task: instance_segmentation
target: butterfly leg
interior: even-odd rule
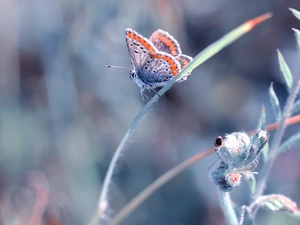
[[[140,89],[140,93],[142,97],[144,103],[146,104],[146,102],[144,96],[149,100],[149,97],[144,93],[145,87],[146,86],[141,86]]]
[[[141,94],[144,104],[145,104],[151,99],[143,92],[141,92]],[[145,100],[144,95],[147,99],[148,100]]]
[[[154,90],[156,89],[152,88],[148,90],[150,91],[149,92],[152,94],[151,91],[152,91],[157,95],[160,97],[162,96],[156,91]],[[153,95],[151,95],[151,97],[155,96]]]

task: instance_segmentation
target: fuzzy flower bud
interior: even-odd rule
[[[229,166],[225,162],[221,162],[219,166],[214,170],[210,173],[211,178],[214,182],[222,191],[227,192],[231,191],[233,187],[237,186],[240,184],[241,178],[242,177],[241,173],[231,171],[230,169],[229,171]]]
[[[229,166],[233,167],[237,166],[235,164],[246,159],[248,157],[250,150],[250,138],[246,133],[242,132],[234,132],[234,133],[226,135],[224,140],[223,140],[222,144],[218,150],[217,149],[219,157],[220,155],[221,160],[228,164],[229,164]]]
[[[266,144],[268,140],[267,132],[263,130],[259,130],[252,136],[251,137],[251,142],[253,150],[255,155],[259,155],[261,151],[264,147]]]
[[[216,138],[215,146],[217,146],[217,152],[221,160],[221,162],[218,167],[210,172],[210,176],[213,181],[222,191],[226,192],[231,191],[233,187],[240,185],[242,175],[247,175],[253,169],[257,166],[258,156],[268,140],[267,136],[267,132],[262,130],[258,130],[250,137],[244,132],[235,132],[231,134],[226,135],[224,140],[220,137]]]
[[[228,173],[226,173],[229,167],[225,162],[221,162],[220,164],[215,170],[211,171],[210,176],[213,181],[222,191],[227,192],[231,191],[233,187],[231,183],[228,181],[228,177],[226,174]]]
[[[257,161],[259,155],[266,144],[268,140],[267,132],[263,130],[257,130],[251,137],[251,147],[250,152],[247,158],[243,163],[246,167],[247,166],[251,164],[256,161]]]

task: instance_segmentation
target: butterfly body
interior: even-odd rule
[[[152,90],[157,87],[162,87],[171,79],[179,73],[192,59],[190,56],[182,54],[178,42],[168,33],[160,29],[154,32],[149,39],[144,37],[135,31],[129,28],[128,27],[125,31],[127,45],[129,54],[133,67],[130,71],[130,77],[140,88],[141,94],[146,89],[150,89]],[[186,80],[187,74],[184,78],[180,79],[179,82]]]

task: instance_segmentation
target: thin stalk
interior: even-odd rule
[[[260,178],[258,181],[257,187],[256,191],[253,196],[253,199],[255,199],[262,195],[263,192],[265,188],[267,178],[270,172],[270,170],[275,160],[276,156],[276,152],[281,142],[286,126],[287,126],[286,121],[290,115],[290,112],[293,105],[296,97],[299,91],[300,85],[300,81],[298,81],[293,87],[288,98],[283,112],[281,121],[279,123],[277,131],[275,133],[274,137],[270,146],[270,154],[269,158],[265,163],[260,173]]]
[[[155,95],[142,109],[134,120],[130,127],[122,139],[117,148],[110,163],[108,170],[105,177],[100,196],[98,206],[98,211],[100,218],[104,213],[105,209],[106,210],[108,202],[107,199],[109,188],[109,186],[111,182],[114,170],[117,162],[121,154],[121,152],[130,135],[133,131],[137,125],[141,118],[148,109],[158,100],[159,96],[160,95]]]
[[[154,182],[145,189],[127,204],[113,219],[109,224],[110,225],[116,225],[120,223],[122,221],[132,212],[157,190],[162,186],[181,172],[198,161],[213,153],[215,151],[215,147],[213,147],[209,149],[189,159],[188,159],[177,166],[173,168],[160,177]]]
[[[285,126],[289,126],[294,124],[299,123],[300,119],[300,114],[298,115],[296,115],[289,118],[285,120]],[[276,121],[275,123],[273,123],[269,125],[266,126],[266,130],[268,131],[272,131],[277,129],[279,125],[278,121],[277,123]]]
[[[286,119],[285,121],[285,125],[286,127],[300,122],[300,114],[296,115]],[[265,128],[268,132],[276,130],[279,126],[279,124],[280,123],[276,122],[265,126]],[[256,129],[248,132],[247,131],[248,136],[249,134],[250,136],[254,134],[257,130]]]
[[[219,197],[221,205],[222,211],[223,209],[224,216],[226,220],[228,225],[238,225],[238,220],[234,210],[234,207],[230,197],[229,192],[224,192],[219,190]]]

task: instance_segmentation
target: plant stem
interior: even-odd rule
[[[170,170],[160,177],[145,189],[127,204],[113,219],[109,224],[110,225],[116,225],[120,223],[122,221],[133,211],[158,189],[163,185],[173,178],[178,174],[193,164],[211,154],[215,151],[215,147],[213,147],[209,149],[189,159],[188,159]]]
[[[228,225],[238,225],[238,220],[234,210],[232,202],[230,197],[229,192],[224,192],[219,190],[219,195],[222,211],[223,209],[224,216],[226,220]]]
[[[115,167],[118,159],[119,159],[121,152],[124,147],[124,146],[130,135],[137,125],[141,118],[148,109],[158,100],[159,96],[160,95],[155,95],[142,109],[138,114],[122,139],[117,148],[110,163],[109,167],[104,180],[99,200],[98,207],[99,217],[103,216],[105,211],[108,204],[107,198],[109,189],[109,185],[110,185]]]
[[[298,115],[296,115],[289,118],[285,120],[285,126],[289,126],[300,122],[300,114]],[[275,122],[277,123],[273,123],[266,126],[266,130],[268,131],[272,131],[278,128],[279,124],[280,123]]]
[[[286,121],[290,115],[290,111],[292,106],[293,106],[295,99],[299,91],[300,86],[300,82],[298,81],[292,88],[286,103],[282,117],[279,123],[277,131],[275,133],[274,137],[270,146],[270,153],[269,158],[265,163],[260,173],[260,178],[257,185],[256,191],[253,196],[253,199],[255,199],[262,195],[263,192],[265,188],[267,178],[270,172],[270,170],[275,160],[276,156],[276,152],[278,148],[280,145],[284,132],[287,125]]]

